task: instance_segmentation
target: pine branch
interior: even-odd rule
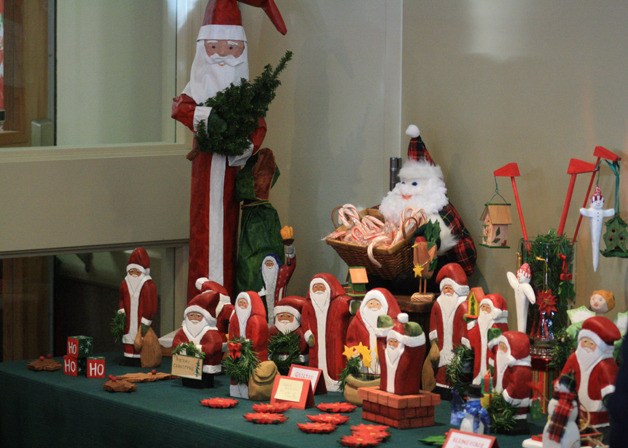
[[[299,345],[299,335],[293,332],[286,334],[279,332],[269,338],[268,348],[269,360],[275,362],[279,371],[282,375],[286,375],[289,371],[290,365],[291,365],[297,362],[300,354]]]

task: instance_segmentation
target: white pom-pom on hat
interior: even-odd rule
[[[418,137],[420,135],[420,131],[419,129],[416,125],[412,124],[410,124],[407,128],[405,132],[409,137],[414,138]]]
[[[409,322],[409,315],[406,313],[399,313],[397,317],[398,322],[404,324]]]

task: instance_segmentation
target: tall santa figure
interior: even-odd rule
[[[425,335],[419,324],[408,321],[407,313],[400,313],[394,321],[385,315],[379,318],[379,325],[382,330],[382,336],[378,338],[378,349],[381,366],[380,389],[398,395],[405,395],[418,394],[421,387],[420,381],[421,377],[419,367],[425,355]]]
[[[235,183],[237,172],[254,149],[259,149],[265,134],[265,124],[262,118],[258,128],[250,138],[252,144],[248,152],[239,157],[235,157],[200,151],[195,139],[193,149],[187,156],[192,162],[192,178],[191,187],[188,298],[194,297],[197,292],[194,286],[197,278],[206,277],[223,285],[232,294],[235,284],[235,272],[237,248],[237,236],[239,208],[235,196]],[[206,100],[232,84],[236,85],[249,77],[246,35],[243,26],[237,0],[210,0],[207,5],[203,22],[197,38],[195,57],[192,64],[189,82],[184,89],[182,94],[173,99],[172,117],[196,133],[199,122],[204,122],[208,130],[210,117],[220,120],[222,118],[210,116],[213,108],[202,106]],[[273,0],[240,0],[244,3],[262,7],[278,30],[284,34],[286,30],[284,22]]]
[[[157,314],[158,304],[157,289],[150,275],[150,259],[145,249],[141,247],[135,249],[130,256],[126,270],[127,274],[120,286],[120,296],[118,313],[125,315],[124,333],[122,338],[125,360],[139,363],[140,353],[135,351],[134,344],[139,328],[143,336],[152,323],[153,318]]]
[[[467,326],[467,337],[463,337],[461,342],[468,348],[472,349],[474,353],[473,385],[479,386],[488,368],[489,362],[493,362],[493,357],[488,345],[491,333],[490,329],[497,329],[502,333],[508,330],[508,313],[505,299],[498,293],[487,294],[480,302],[478,318],[470,322]]]
[[[376,288],[367,292],[361,302],[360,307],[355,316],[351,321],[347,330],[346,345],[350,347],[359,345],[361,343],[370,349],[371,355],[371,363],[368,371],[375,374],[380,374],[380,362],[378,358],[377,341],[377,337],[380,332],[377,327],[378,317],[382,315],[388,315],[392,318],[396,318],[401,312],[397,300],[387,289],[381,288]]]
[[[310,283],[309,292],[303,310],[303,318],[302,322],[305,332],[304,336],[310,347],[309,358],[309,366],[322,369],[325,384],[328,391],[337,391],[339,376],[345,366],[346,359],[343,354],[347,330],[351,316],[349,306],[351,300],[337,279],[330,274],[322,273],[314,276]]]
[[[607,401],[615,391],[615,382],[618,370],[618,366],[613,357],[614,342],[620,339],[621,335],[614,323],[604,316],[594,316],[585,320],[578,335],[578,345],[576,351],[569,357],[562,370],[563,375],[574,371],[576,382],[578,398],[581,408],[581,417],[590,423],[588,424],[606,435],[609,428],[609,416],[607,408]]]
[[[222,350],[222,338],[216,327],[216,321],[215,316],[217,307],[220,303],[220,298],[219,293],[210,291],[202,293],[198,295],[190,301],[184,312],[184,318],[182,326],[176,334],[173,340],[173,347],[189,342],[193,342],[199,350],[205,354],[203,361],[203,378],[209,386],[213,386],[213,380],[207,381],[212,375],[221,372]]]
[[[526,333],[518,331],[505,331],[502,335],[490,341],[489,346],[495,349],[495,367],[494,388],[495,392],[501,393],[506,402],[510,403],[517,410],[514,417],[517,421],[517,426],[514,430],[519,433],[527,432],[527,417],[530,408],[532,392],[532,375],[529,338]]]
[[[243,338],[251,341],[252,349],[256,352],[259,362],[266,361],[268,357],[268,350],[269,328],[266,319],[266,314],[262,300],[256,292],[250,291],[240,293],[236,299],[235,310],[231,317],[229,324],[229,339]]]
[[[404,209],[410,207],[416,210],[423,209],[430,221],[438,222],[440,226],[440,233],[437,243],[439,248],[437,253],[440,267],[451,262],[458,263],[467,275],[471,275],[475,268],[476,252],[473,240],[457,211],[448,199],[446,186],[441,168],[434,163],[420,135],[418,127],[411,124],[405,132],[411,138],[408,149],[408,161],[401,169],[399,173],[400,182],[382,199],[379,209],[388,221],[398,222]]]
[[[461,339],[467,335],[467,325],[464,317],[467,312],[467,298],[469,291],[467,276],[461,266],[456,263],[448,263],[440,269],[436,278],[441,293],[434,303],[430,314],[429,331],[429,339],[431,344],[430,355],[434,357],[438,356],[438,368],[436,374],[436,385],[440,387],[449,387],[446,378],[446,368],[452,360],[454,349],[461,344]]]

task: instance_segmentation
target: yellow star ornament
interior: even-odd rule
[[[419,278],[423,276],[424,267],[418,264],[416,264],[413,269],[414,275],[414,276]]]

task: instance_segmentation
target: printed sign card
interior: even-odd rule
[[[310,380],[312,388],[312,392],[316,395],[328,393],[327,392],[324,381],[321,381],[322,377],[322,370],[320,369],[307,366],[292,364],[288,373],[288,376],[294,378],[300,378]]]
[[[442,448],[499,448],[499,445],[495,437],[467,432],[453,429],[452,429],[447,432],[447,437]]]
[[[293,408],[300,409],[304,409],[314,405],[314,401],[311,387],[311,383],[309,379],[298,378],[294,378],[286,376],[276,375],[271,396],[271,404],[282,402],[290,403]]]

